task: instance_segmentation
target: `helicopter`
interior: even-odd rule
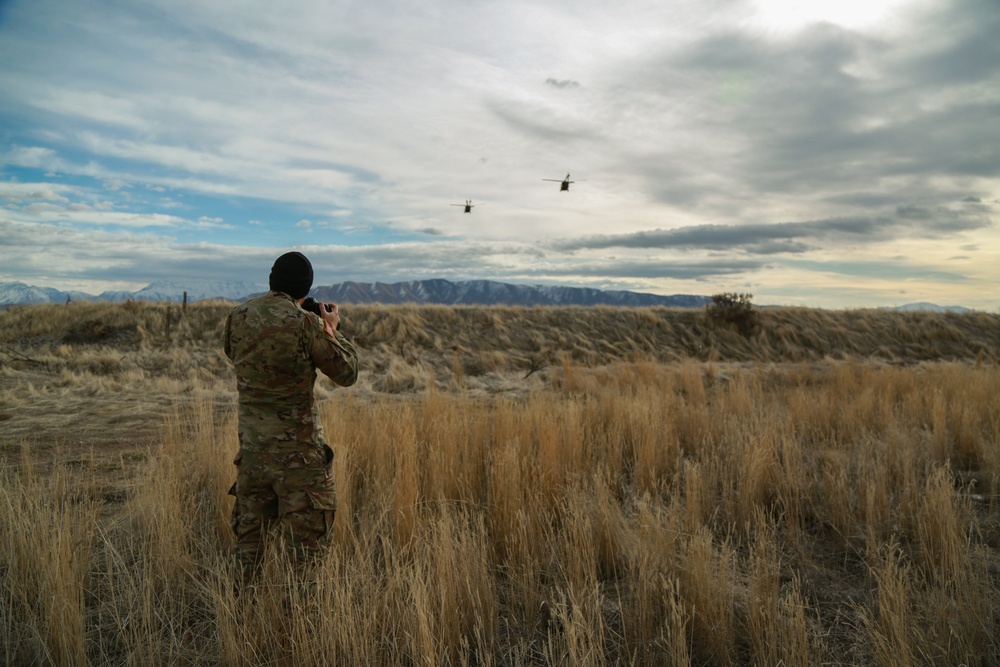
[[[466,200],[464,204],[451,204],[451,206],[457,206],[464,207],[464,213],[471,213],[471,210],[475,205],[472,204],[471,200]]]
[[[570,175],[568,172],[564,179],[541,179],[544,181],[557,182],[561,182],[560,191],[568,191],[570,184],[577,181],[570,181]]]

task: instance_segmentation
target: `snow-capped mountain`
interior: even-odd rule
[[[668,296],[628,291],[541,285],[519,285],[486,280],[461,281],[455,282],[441,279],[390,283],[345,282],[327,286],[315,286],[310,295],[320,300],[344,304],[400,304],[404,303],[454,305],[570,305],[654,306],[700,308],[711,302],[711,297],[681,294]],[[157,281],[138,291],[108,291],[96,296],[80,292],[66,292],[50,288],[30,286],[20,282],[0,283],[0,307],[18,304],[95,300],[116,302],[133,300],[181,302],[186,291],[188,301],[219,298],[238,302],[267,291],[267,285],[260,283],[213,281]],[[932,303],[920,302],[887,308],[898,311],[965,312],[971,310],[961,306],[940,306]]]
[[[67,292],[49,288],[30,286],[20,282],[0,283],[0,305],[91,300],[116,302],[129,300],[164,301],[183,301],[185,292],[189,301],[217,298],[233,300],[243,300],[250,294],[266,291],[267,286],[259,283],[208,281],[160,281],[152,283],[144,288],[135,292],[121,291],[107,291],[95,296],[83,292],[71,291]]]
[[[689,295],[664,296],[626,291],[605,291],[589,288],[517,285],[485,280],[453,282],[441,279],[392,283],[368,283],[348,282],[312,288],[311,296],[321,300],[345,304],[394,304],[407,303],[453,305],[582,305],[701,307],[710,301],[708,297]],[[0,283],[0,305],[88,300],[115,301],[135,300],[158,301],[181,301],[186,291],[188,301],[217,298],[239,301],[268,290],[265,284],[237,282],[160,281],[134,292],[107,292],[94,296],[78,292],[65,292],[49,288],[36,288],[20,283]]]
[[[352,304],[372,303],[395,304],[405,303],[459,305],[582,305],[701,307],[710,301],[708,297],[689,295],[664,296],[626,291],[605,291],[589,288],[531,285],[517,285],[485,280],[453,282],[441,279],[390,283],[368,283],[346,282],[331,286],[313,288],[311,295],[319,300]]]
[[[55,302],[65,302],[67,297],[71,297],[71,293],[65,292],[50,288],[30,286],[20,282],[0,283],[0,304],[21,304]]]
[[[889,308],[892,310],[906,312],[955,312],[957,313],[970,311],[970,309],[962,306],[941,306],[936,304],[925,302],[917,302]]]
[[[192,282],[176,281],[178,282],[161,281],[153,283],[127,297],[135,300],[158,301],[181,301],[185,292],[189,301],[194,301],[219,298],[238,301],[244,299],[250,294],[259,293],[267,290],[267,285],[259,283],[214,281]]]

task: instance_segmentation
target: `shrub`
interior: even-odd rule
[[[742,336],[749,336],[756,332],[758,325],[758,314],[751,300],[753,295],[748,293],[722,293],[711,296],[712,302],[706,306],[707,315],[710,321],[720,325],[735,327]]]

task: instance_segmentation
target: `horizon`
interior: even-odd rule
[[[109,290],[98,293],[70,290],[63,290],[42,285],[33,285],[16,281],[0,282],[0,286],[15,284],[23,285],[29,289],[52,290],[71,296],[77,295],[94,299],[99,299],[106,294],[127,293],[138,294],[151,288],[171,286],[179,287],[187,292],[204,285],[240,285],[253,286],[261,289],[261,293],[268,291],[267,283],[235,281],[195,280],[176,280],[165,279],[152,282],[136,290]],[[359,281],[347,280],[334,283],[313,285],[310,289],[310,295],[317,289],[323,290],[345,284],[378,285],[395,286],[415,283],[440,281],[452,284],[485,282],[508,286],[536,289],[554,289],[585,290],[598,288],[584,288],[567,285],[546,285],[486,280],[455,281],[441,278],[427,278],[418,280],[380,281]],[[923,301],[915,301],[868,307],[831,307],[809,306],[798,304],[783,304],[761,303],[753,300],[751,305],[761,308],[799,307],[823,310],[882,309],[892,309],[923,308],[983,312],[991,312],[957,303],[938,303]],[[710,299],[718,293],[688,293],[658,294],[628,290],[597,290],[607,292],[623,291],[641,296],[652,296],[666,298],[683,298],[687,297]],[[194,296],[192,300],[219,298],[218,296]],[[1,308],[20,303],[0,303]]]
[[[275,257],[294,248],[311,258],[319,284],[449,280],[614,290],[658,295],[751,293],[758,303],[835,309],[890,307],[913,303],[956,305],[989,312],[1000,309],[1000,228],[1000,148],[986,139],[1000,135],[1000,5],[989,0],[889,0],[849,1],[740,0],[601,3],[455,3],[433,0],[420,6],[305,0],[292,8],[264,5],[249,13],[222,2],[75,3],[68,0],[10,0],[0,10],[0,281],[78,292],[132,291],[183,274],[202,281],[264,283]]]

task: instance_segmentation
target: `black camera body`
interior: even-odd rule
[[[323,312],[323,304],[311,297],[306,297],[301,304],[301,307],[305,310],[313,313],[322,318]]]
[[[328,311],[323,303],[314,299],[311,297],[306,297],[301,304],[301,307],[305,310],[314,313],[322,319],[324,310]],[[340,323],[338,320],[337,328],[338,332],[340,329]]]

